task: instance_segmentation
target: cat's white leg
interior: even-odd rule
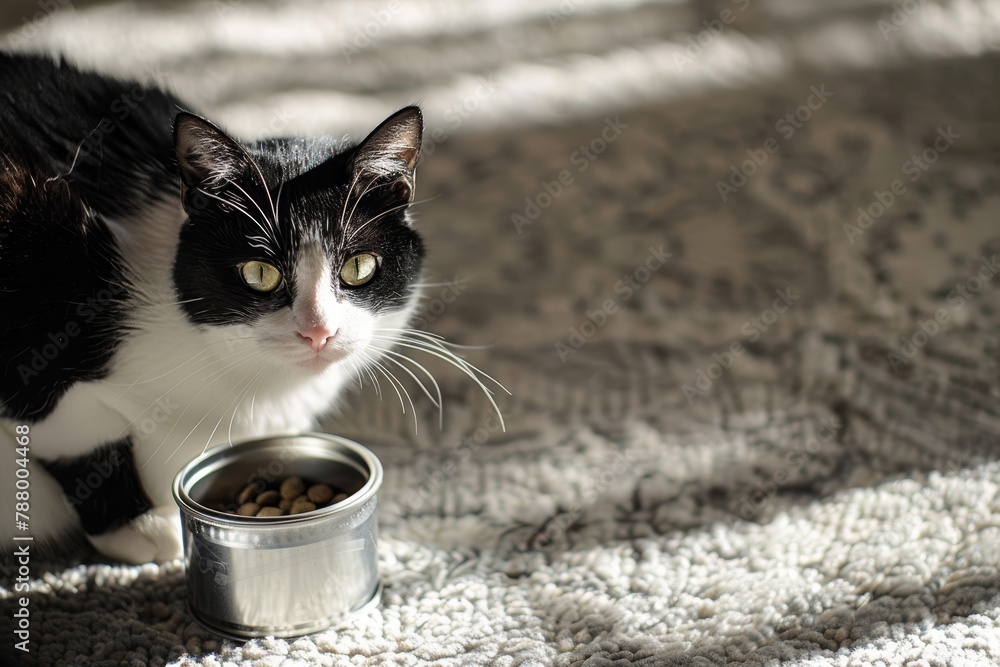
[[[135,564],[173,560],[182,556],[182,540],[179,510],[174,506],[155,507],[122,527],[97,536],[88,535],[89,541],[99,552],[108,557],[125,562]]]

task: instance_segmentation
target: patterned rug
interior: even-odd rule
[[[392,110],[417,101],[427,113],[416,213],[431,252],[419,326],[470,348],[464,354],[511,391],[500,400],[506,431],[470,379],[424,360],[442,383],[444,416],[412,385],[413,404],[362,386],[325,427],[370,445],[386,466],[379,507],[382,603],[311,637],[230,642],[202,628],[188,615],[181,562],[133,567],[103,563],[93,554],[31,565],[31,658],[41,665],[303,666],[308,665],[994,665],[1000,663],[1000,71],[1000,2],[794,2],[790,0],[517,0],[501,3],[425,0],[297,0],[277,3],[219,0],[212,3],[108,4],[41,14],[7,35],[8,46],[66,53],[73,61],[161,81],[230,129],[247,137],[285,133],[363,134]],[[6,569],[2,608],[10,619],[14,570]]]

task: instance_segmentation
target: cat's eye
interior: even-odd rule
[[[343,265],[340,272],[340,276],[344,283],[350,286],[360,286],[370,281],[374,275],[379,263],[379,257],[372,253],[359,253],[347,259]]]
[[[243,263],[239,267],[241,276],[246,285],[255,290],[263,292],[270,292],[277,288],[281,281],[281,273],[276,267],[268,263],[255,260]]]

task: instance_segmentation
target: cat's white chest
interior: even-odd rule
[[[136,470],[147,494],[155,504],[170,504],[170,481],[182,466],[208,448],[252,436],[309,430],[316,416],[331,405],[346,379],[344,372],[332,368],[330,373],[306,379],[278,372],[255,351],[223,336],[192,335],[192,331],[161,330],[141,332],[124,343],[111,373],[101,381],[76,384],[61,401],[56,411],[36,429],[36,441],[48,443],[48,456],[78,456],[92,451],[96,446],[125,438],[131,440]]]

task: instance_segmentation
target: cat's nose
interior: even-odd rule
[[[324,326],[320,325],[306,329],[297,332],[298,337],[304,342],[308,344],[317,352],[322,351],[330,339],[336,332],[331,330]]]

